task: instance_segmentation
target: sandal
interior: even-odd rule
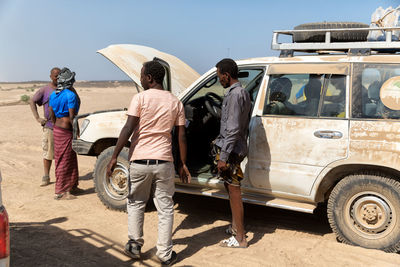
[[[46,186],[50,184],[50,179],[49,175],[45,175],[42,177],[42,181],[40,185],[41,187]]]
[[[57,200],[67,200],[76,199],[76,197],[72,195],[68,192],[63,192],[65,193],[55,194],[55,195],[54,199]]]
[[[222,247],[233,248],[247,248],[247,246],[241,246],[234,236],[232,236],[228,239],[226,239],[220,242],[220,246]]]
[[[233,228],[231,224],[230,224],[226,230],[225,228],[225,233],[230,236],[236,236],[237,234],[237,230]]]

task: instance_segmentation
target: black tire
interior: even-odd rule
[[[299,25],[293,28],[296,30],[301,30],[324,29],[335,29],[358,28],[367,28],[370,26],[364,23],[352,22],[320,22],[318,23],[308,23]],[[357,31],[333,32],[331,34],[331,42],[367,41],[368,30],[361,30]],[[293,42],[325,42],[325,33],[313,32],[302,32],[300,33],[294,33],[293,38]]]
[[[104,150],[98,157],[95,165],[94,174],[94,183],[95,189],[99,198],[104,205],[108,208],[114,210],[122,211],[126,211],[126,199],[128,192],[129,164],[129,159],[128,161],[129,152],[128,148],[124,147],[119,155],[117,162],[117,165],[113,173],[112,177],[108,178],[106,176],[106,168],[111,159],[115,146],[113,146]]]
[[[361,246],[366,248],[379,249],[388,252],[396,252],[400,251],[400,184],[398,181],[378,175],[363,174],[347,176],[336,185],[331,193],[328,201],[327,212],[329,223],[338,240],[347,244]]]

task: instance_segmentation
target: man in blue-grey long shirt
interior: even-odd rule
[[[244,215],[242,199],[241,195],[240,182],[243,178],[243,173],[240,167],[240,163],[247,155],[247,140],[251,106],[251,102],[249,94],[246,90],[242,88],[238,78],[238,68],[236,63],[231,59],[224,59],[217,63],[217,73],[220,83],[224,88],[228,88],[223,101],[222,106],[220,133],[215,142],[217,152],[215,160],[220,178],[223,179],[229,195],[232,217],[232,225],[228,228],[226,232],[232,235],[229,239],[224,240],[219,244],[224,247],[239,248],[246,248],[247,244],[244,227]]]

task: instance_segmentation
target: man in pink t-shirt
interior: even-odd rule
[[[154,203],[158,211],[159,222],[158,227],[157,256],[164,265],[171,265],[177,260],[177,254],[172,249],[172,231],[174,211],[172,198],[175,190],[174,182],[175,170],[173,162],[171,133],[174,127],[178,137],[179,149],[179,173],[182,182],[186,183],[190,182],[191,177],[186,164],[186,152],[185,119],[183,104],[173,95],[169,91],[165,91],[162,85],[165,74],[165,69],[158,61],[150,61],[143,64],[141,71],[141,83],[145,91],[134,96],[127,112],[128,118],[125,125],[122,129],[111,160],[107,167],[107,177],[110,177],[116,165],[118,156],[122,149],[127,143],[132,134],[130,149],[129,190],[127,207],[128,215],[128,232],[129,240],[125,246],[125,253],[135,259],[140,259],[140,250],[144,243],[143,234],[144,212],[147,201],[152,191]]]

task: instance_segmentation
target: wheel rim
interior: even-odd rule
[[[129,173],[128,169],[122,164],[118,162],[111,176],[109,177],[105,177],[104,182],[104,187],[108,195],[112,198],[116,200],[122,200],[126,198],[128,193],[128,185],[127,180],[128,182]]]
[[[346,219],[353,229],[364,237],[370,239],[376,239],[381,238],[389,234],[393,229],[396,216],[392,203],[381,194],[374,192],[362,192],[352,197],[347,203],[346,208]]]

